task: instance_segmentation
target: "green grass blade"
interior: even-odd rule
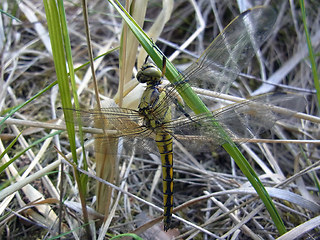
[[[61,130],[59,130],[54,132],[50,134],[49,134],[42,138],[35,141],[26,148],[21,151],[17,154],[8,162],[7,162],[1,166],[0,167],[0,173],[8,166],[22,155],[30,149],[35,146],[49,138],[59,134],[63,131]],[[7,151],[7,149],[9,150],[10,148],[15,142],[21,134],[22,133],[22,131],[6,149],[6,151],[1,154],[0,158],[0,160]]]
[[[70,109],[72,106],[68,76],[66,60],[67,60],[69,64],[73,66],[71,54],[71,44],[69,43],[68,32],[66,28],[66,19],[62,0],[57,2],[49,0],[44,0],[44,3],[52,49],[53,56],[61,100],[62,106],[63,109]],[[66,122],[66,126],[70,144],[70,148],[74,162],[77,166],[77,159],[75,137],[75,126],[72,112],[63,110]],[[82,208],[85,223],[88,223],[88,216],[85,201],[86,197],[85,196],[87,184],[83,179],[87,179],[87,176],[82,177],[79,171],[75,167],[74,170],[75,178],[78,185]],[[86,227],[87,236],[90,236],[90,228]],[[70,72],[74,75],[74,71]],[[77,98],[76,94],[74,98]]]
[[[67,72],[66,59],[64,49],[63,38],[60,25],[60,18],[57,7],[55,1],[45,0],[44,3],[46,14],[48,26],[49,34],[51,42],[53,56],[59,89],[61,96],[61,102],[63,108],[72,108],[71,98]],[[77,162],[76,152],[75,151],[76,147],[75,142],[75,133],[73,121],[73,116],[71,112],[66,111],[64,113],[66,120],[66,126],[68,134],[74,162]]]
[[[4,155],[8,153],[10,149],[11,149],[18,139],[19,137],[22,133],[21,131],[9,145],[10,146],[6,147],[5,151],[2,152],[0,156],[0,161],[4,156]],[[14,158],[9,161],[4,163],[4,164],[0,166],[0,174],[13,162],[18,158]]]
[[[320,110],[320,87],[319,78],[317,70],[317,68],[315,60],[315,56],[312,45],[308,28],[306,18],[306,13],[304,4],[304,0],[300,0],[300,4],[302,17],[304,28],[306,38],[308,49],[309,55],[309,59],[311,64],[314,83],[316,89],[316,93],[318,102],[318,110]]]
[[[1,9],[0,8],[0,13],[1,13],[17,21],[17,22],[21,23],[21,20],[12,15],[7,12],[6,12]]]
[[[1,128],[0,129],[0,133],[1,133],[3,128],[2,124],[10,117],[16,112],[37,98],[50,89],[57,84],[57,82],[53,82],[41,91],[32,97],[30,99],[15,107],[10,111],[9,112],[3,119],[0,123]]]
[[[65,47],[65,51],[67,63],[68,70],[70,79],[71,87],[75,108],[76,109],[80,109],[79,101],[78,100],[76,84],[75,77],[75,71],[73,62],[72,58],[71,45],[68,31],[66,17],[64,8],[63,3],[62,1],[58,1],[59,14],[61,21],[61,31],[63,38],[63,43]],[[79,127],[79,133],[83,154],[84,159],[83,160],[83,166],[84,170],[88,170],[88,166],[85,152],[83,135],[82,127],[80,119],[80,115],[76,120]],[[86,194],[88,178],[87,175],[83,174],[80,174],[81,184],[80,186],[82,187],[81,191],[85,196]]]
[[[131,233],[124,233],[126,234],[121,234],[114,237],[110,238],[110,240],[121,239],[125,238],[129,238],[137,240],[142,240],[144,239],[135,234]]]

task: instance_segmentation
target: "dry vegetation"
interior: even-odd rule
[[[300,234],[301,239],[319,239],[320,233],[318,215],[320,211],[318,168],[319,158],[319,142],[315,141],[319,136],[319,131],[318,106],[308,54],[299,4],[295,1],[271,1],[270,5],[277,10],[277,20],[270,37],[261,50],[262,69],[256,56],[243,72],[248,76],[241,76],[231,88],[230,94],[240,97],[249,97],[255,94],[281,90],[298,92],[306,97],[307,102],[300,117],[277,123],[272,132],[257,137],[270,139],[287,140],[287,142],[259,143],[246,142],[240,148],[270,193],[288,231],[306,223],[304,227],[281,239],[292,239]],[[276,239],[279,234],[263,204],[245,177],[226,153],[220,149],[215,152],[191,154],[182,146],[175,144],[174,177],[174,203],[176,207],[192,201],[175,213],[183,220],[198,225],[197,229],[173,217],[173,229],[164,233],[160,221],[146,231],[139,232],[144,239],[169,239],[174,236],[180,239],[213,239],[217,236],[226,239]],[[59,224],[61,233],[71,232],[61,238],[67,239],[84,239],[83,218],[77,186],[74,179],[73,169],[55,150],[54,145],[70,158],[68,135],[64,132],[56,136],[37,143],[1,173],[0,212],[0,235],[4,239],[46,239],[58,235]],[[154,205],[162,208],[161,165],[158,155],[138,152],[133,156],[128,151],[123,154],[118,163],[97,163],[90,151],[87,156],[89,180],[87,186],[86,205],[90,208],[89,217],[96,223],[91,225],[92,234],[97,236],[102,232],[101,221],[106,207],[110,202],[110,211],[106,217],[110,221],[106,228],[108,236],[134,231],[137,227],[162,215]],[[56,80],[54,65],[50,45],[43,2],[32,0],[16,1],[2,0],[0,9],[18,18],[20,22],[2,14],[0,25],[1,80],[0,87],[1,117],[14,107],[25,102]],[[239,14],[239,8],[235,1],[200,1],[193,5],[188,1],[175,1],[171,15],[168,9],[164,11],[170,18],[161,33],[156,45],[180,68],[201,54],[223,27]],[[56,108],[62,106],[57,84],[26,105],[11,117],[21,122],[8,121],[2,125],[0,148],[2,152],[23,129],[19,139],[2,159],[1,165],[13,158],[17,153],[58,128]],[[121,19],[107,1],[89,0],[89,23],[94,57],[119,46],[122,28]],[[75,67],[88,62],[88,57],[81,3],[76,1],[64,1]],[[95,68],[100,94],[104,97],[114,97],[118,90],[119,68],[119,52],[116,51],[98,60]],[[90,70],[87,66],[76,72],[80,103],[83,109],[94,108],[95,102]],[[314,49],[316,54],[320,44],[320,5],[318,1],[306,1],[307,21]],[[158,15],[162,13],[162,2],[153,0],[148,3],[144,29],[150,29]],[[105,179],[109,175],[110,181],[122,189],[121,194],[116,190],[110,195],[101,181],[97,192],[97,176]],[[127,44],[127,57],[131,54],[129,66],[133,67],[134,59],[140,59],[135,66],[140,66],[145,57],[136,53],[131,44]],[[129,68],[124,74],[126,81],[133,79],[136,69]],[[83,168],[83,156],[79,154],[79,168]],[[185,51],[177,52],[180,46],[187,43]],[[123,104],[132,104],[132,100],[125,99]],[[155,42],[158,33],[150,33]],[[113,173],[103,173],[101,166]],[[195,33],[195,40],[189,41],[190,36]]]

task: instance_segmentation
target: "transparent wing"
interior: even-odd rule
[[[226,92],[230,86],[242,69],[247,66],[250,60],[264,42],[270,33],[276,20],[276,14],[272,8],[266,7],[260,7],[258,8],[254,8],[244,12],[232,21],[215,39],[195,63],[194,63],[182,73],[184,80],[188,82],[191,86],[212,90],[219,92]]]
[[[145,136],[149,136],[152,132],[144,124],[144,120],[142,116],[136,110],[124,108],[112,107],[110,108],[103,108],[100,110],[86,110],[64,109],[67,111],[72,111],[74,116],[74,121],[76,125],[80,125],[76,121],[78,116],[80,120],[83,127],[93,127],[103,129],[114,130],[116,131],[105,132],[112,136],[116,138],[124,136],[129,136],[134,137],[138,136],[142,137]]]
[[[104,130],[97,133],[90,133],[90,136],[97,140],[95,144],[94,152],[104,152],[105,149],[112,144],[118,144],[119,138],[122,138],[121,143],[127,150],[131,151],[135,147],[137,153],[153,153],[158,154],[157,146],[154,141],[154,132],[145,126],[143,119],[136,110],[114,107],[104,108],[100,110],[86,110],[64,109],[66,111],[72,111],[74,118],[74,124],[78,126],[81,124],[84,127],[91,127]],[[115,148],[114,151],[109,151],[110,154],[118,154]],[[78,118],[81,123],[77,122]]]
[[[269,130],[274,126],[275,122],[282,119],[286,119],[292,116],[297,112],[289,109],[293,109],[302,111],[306,104],[304,97],[294,94],[286,93],[282,92],[262,95],[255,98],[238,103],[229,105],[226,107],[208,114],[195,115],[188,117],[182,117],[166,124],[165,127],[173,130],[175,138],[183,143],[187,146],[192,146],[191,149],[197,151],[207,149],[209,151],[225,143],[225,139],[221,134],[217,125],[217,124],[221,126],[231,138],[240,140],[237,142],[243,142]]]
[[[238,139],[238,142],[244,142],[249,139],[256,137],[260,134],[265,132],[273,127],[276,121],[292,117],[298,111],[303,111],[306,104],[304,97],[296,94],[281,92],[262,95],[239,103],[229,105],[210,114],[190,115],[180,117],[166,122],[159,123],[157,127],[153,130],[148,128],[144,125],[143,117],[139,115],[138,111],[122,108],[105,108],[100,111],[90,110],[80,110],[66,109],[74,112],[74,116],[79,115],[83,126],[94,126],[98,128],[115,130],[112,134],[107,136],[99,133],[93,137],[101,140],[100,148],[104,149],[104,144],[117,141],[121,136],[125,146],[132,148],[134,142],[138,153],[144,153],[149,152],[158,153],[154,140],[155,132],[159,130],[166,131],[192,151],[196,152],[205,151],[210,151],[225,143],[225,139],[221,133],[217,124],[222,127],[231,138]]]

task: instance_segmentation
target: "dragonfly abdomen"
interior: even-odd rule
[[[167,231],[170,227],[172,213],[173,205],[173,143],[172,145],[173,140],[171,135],[167,132],[161,132],[156,134],[155,140],[159,150],[161,158],[162,163],[163,185],[163,193],[164,215],[164,230]]]

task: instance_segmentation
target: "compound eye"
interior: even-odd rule
[[[139,82],[142,83],[150,82],[154,81],[155,82],[159,81],[162,76],[162,73],[154,64],[149,63],[142,65],[142,66],[136,77]]]

